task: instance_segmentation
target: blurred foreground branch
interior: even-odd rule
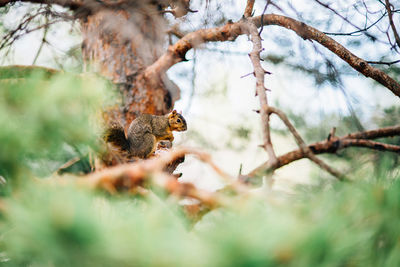
[[[196,199],[205,205],[211,208],[224,204],[224,197],[220,194],[213,192],[197,189],[192,183],[187,183],[179,182],[175,176],[164,172],[164,168],[173,161],[187,154],[191,154],[207,164],[230,185],[233,189],[242,190],[244,186],[241,186],[215,164],[211,159],[209,154],[192,149],[186,148],[182,148],[169,151],[161,154],[150,159],[134,162],[136,163],[124,164],[107,168],[80,178],[77,180],[78,184],[91,188],[104,190],[112,194],[123,191],[135,193],[144,193],[148,190],[144,189],[146,185],[154,185],[162,188],[169,193],[181,197],[187,197]]]

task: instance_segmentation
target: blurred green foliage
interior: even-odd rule
[[[75,151],[84,151],[89,146],[94,148],[99,131],[97,118],[101,106],[106,104],[107,94],[105,83],[95,77],[84,77],[62,73],[57,74],[41,68],[37,70],[24,67],[14,67],[0,70],[0,142],[1,146],[0,155],[0,174],[8,180],[15,180],[21,175],[26,175],[28,170],[35,170],[39,173],[49,175],[52,170],[42,169],[50,164],[44,164],[52,161],[54,166],[60,166],[72,157],[71,148]]]
[[[400,230],[398,223],[400,216],[400,180],[336,185],[332,188],[301,194],[283,203],[270,203],[258,198],[238,199],[232,198],[231,205],[212,211],[206,215],[193,228],[189,228],[177,205],[154,196],[144,199],[134,199],[127,197],[113,198],[69,186],[64,187],[45,184],[27,184],[14,198],[1,201],[3,209],[0,224],[0,230],[3,234],[0,241],[1,259],[4,266],[397,266],[400,262]]]

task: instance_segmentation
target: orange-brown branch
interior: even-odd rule
[[[163,171],[166,165],[187,154],[195,155],[200,160],[208,164],[222,177],[229,181],[235,190],[244,190],[243,187],[233,181],[230,176],[213,163],[210,156],[206,153],[187,148],[182,148],[169,151],[150,159],[128,164],[124,164],[102,170],[83,177],[78,180],[78,184],[92,188],[98,188],[113,193],[120,191],[125,191],[136,192],[146,184],[151,183],[164,189],[171,194],[182,197],[189,197],[197,199],[209,207],[214,207],[225,203],[223,196],[208,191],[197,189],[192,183],[182,183],[177,181],[176,177]]]
[[[255,0],[248,0],[247,3],[244,14],[244,17],[247,18],[252,16],[253,8]]]

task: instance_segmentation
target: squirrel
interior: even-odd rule
[[[126,136],[123,126],[119,124],[114,125],[108,129],[106,131],[104,138],[105,141],[110,143],[119,148],[123,151],[127,152],[130,156],[142,158],[148,158],[153,154],[159,141],[166,140],[171,142],[175,139],[171,131],[187,131],[187,126],[186,121],[182,115],[175,110],[171,113],[166,115],[160,116],[148,114],[142,114],[132,121],[130,125]]]

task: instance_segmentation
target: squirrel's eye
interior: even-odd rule
[[[179,119],[176,120],[178,121],[176,122],[181,123],[181,120]]]

